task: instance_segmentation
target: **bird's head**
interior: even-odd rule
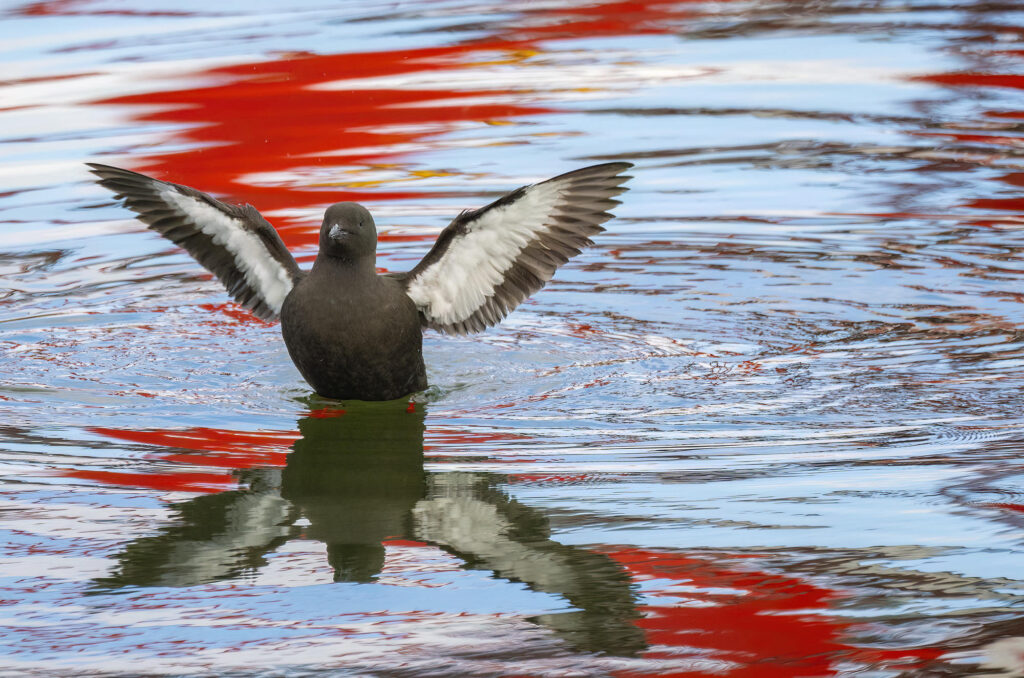
[[[342,259],[355,260],[376,254],[377,234],[374,221],[368,210],[359,204],[347,202],[334,204],[327,209],[320,231],[319,246],[322,254]]]

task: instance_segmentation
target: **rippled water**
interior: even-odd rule
[[[259,675],[1024,676],[1024,262],[1024,98],[1024,11],[1014,2],[933,2],[395,3],[376,9],[312,0],[286,12],[269,2],[219,8],[208,3],[60,0],[4,6],[0,21],[0,522],[0,674]],[[89,179],[84,161],[112,162],[260,207],[304,265],[313,259],[322,208],[341,199],[368,204],[381,229],[380,268],[409,269],[452,216],[522,184],[607,159],[635,161],[634,180],[607,233],[497,329],[466,339],[427,334],[425,351],[432,388],[405,404],[338,403],[314,398],[290,363],[277,330],[233,306],[209,274],[138,222]]]

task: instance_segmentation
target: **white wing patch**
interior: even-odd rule
[[[278,320],[284,302],[295,283],[304,275],[273,226],[251,205],[229,205],[187,186],[164,182],[133,171],[97,163],[86,163],[100,185],[110,190],[151,229],[187,251],[201,265],[215,275],[235,301],[263,320]]]
[[[463,212],[443,231],[428,254],[407,274],[401,277],[408,295],[418,307],[423,325],[448,334],[464,334],[481,331],[497,323],[550,280],[558,268],[593,243],[589,238],[604,230],[600,225],[612,217],[610,209],[619,204],[613,197],[627,190],[621,185],[630,178],[622,173],[633,165],[625,162],[612,162],[582,168],[512,192],[480,209]]]
[[[410,281],[407,292],[420,309],[440,324],[448,325],[463,322],[478,310],[501,282],[524,248],[548,228],[548,220],[561,196],[561,186],[557,183],[544,183],[529,187],[521,198],[509,204],[489,210],[470,224],[466,233],[456,237],[438,261]]]
[[[160,189],[160,197],[183,213],[217,244],[230,252],[238,269],[242,272],[246,281],[278,316],[284,300],[294,286],[289,271],[267,253],[266,246],[255,233],[246,229],[242,221],[231,217],[203,201],[181,193],[164,184],[155,186]]]

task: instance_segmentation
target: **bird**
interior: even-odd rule
[[[422,349],[424,328],[452,335],[474,334],[496,324],[549,281],[560,266],[589,246],[619,201],[631,162],[611,162],[585,167],[511,191],[484,207],[462,211],[440,234],[423,259],[407,272],[378,273],[376,267],[377,225],[367,208],[354,202],[341,202],[327,207],[319,232],[319,251],[310,270],[302,270],[272,225],[253,206],[224,203],[199,190],[108,165],[86,162],[96,179],[151,229],[187,251],[225,286],[231,299],[263,321],[279,320],[284,343],[299,373],[319,396],[336,400],[386,401],[405,397],[428,387]]]

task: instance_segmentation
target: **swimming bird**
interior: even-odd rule
[[[218,278],[236,302],[263,320],[279,320],[287,351],[303,377],[318,394],[331,399],[394,400],[428,387],[422,352],[423,327],[449,334],[475,333],[494,325],[550,280],[558,267],[580,252],[610,217],[631,163],[615,162],[586,167],[517,189],[479,209],[462,211],[441,233],[425,257],[408,272],[378,274],[375,266],[377,235],[374,219],[365,207],[348,201],[328,206],[320,228],[318,254],[310,270],[302,271],[272,225],[253,206],[226,204],[198,190],[107,165],[87,163],[101,185],[114,192],[148,227],[181,247]]]

